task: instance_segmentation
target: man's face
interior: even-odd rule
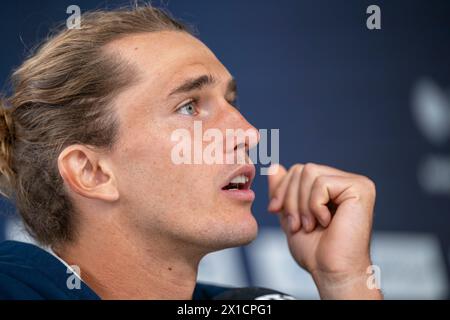
[[[236,95],[231,75],[208,48],[198,40],[188,34],[179,32],[158,32],[130,36],[114,42],[109,47],[137,67],[139,73],[136,83],[119,95],[114,102],[120,122],[119,140],[111,155],[120,196],[121,221],[144,236],[174,240],[207,251],[245,244],[254,239],[257,232],[257,224],[250,210],[254,196],[252,190],[225,190],[231,179],[240,174],[252,179],[254,175],[254,165],[230,164],[175,164],[172,158],[172,149],[180,142],[170,139],[176,129],[187,129],[194,138],[194,121],[201,121],[203,129],[217,128],[226,137],[226,129],[250,129],[257,135],[256,129],[251,126],[233,105]],[[223,157],[247,147],[237,143],[227,146],[223,140]],[[248,184],[239,188],[249,189]],[[211,143],[204,142],[203,147]]]

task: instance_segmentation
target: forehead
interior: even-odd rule
[[[145,33],[127,36],[121,39],[111,42],[105,49],[111,51],[130,62],[137,67],[140,79],[147,83],[151,83],[161,88],[158,89],[166,88],[174,82],[181,81],[187,77],[192,77],[203,74],[212,74],[220,80],[222,77],[231,78],[231,76],[209,48],[196,38],[184,32],[169,31]]]

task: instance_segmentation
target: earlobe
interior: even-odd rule
[[[64,181],[71,191],[88,198],[101,200],[111,202],[119,199],[119,194],[114,177],[113,173],[108,165],[107,161],[103,161],[102,156],[97,152],[82,145],[71,145],[62,151],[58,158],[58,169]]]

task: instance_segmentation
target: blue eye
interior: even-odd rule
[[[190,101],[182,106],[178,109],[177,110],[178,113],[186,115],[196,115],[198,112],[194,101]]]

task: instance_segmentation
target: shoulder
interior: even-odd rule
[[[233,289],[230,287],[222,286],[198,282],[194,290],[193,296],[193,300],[210,300],[214,299],[214,297],[218,296],[231,289]]]
[[[209,284],[197,283],[196,287],[194,291],[193,300],[296,300],[296,298],[287,294],[272,289],[257,287],[243,287],[237,288],[214,285]]]
[[[67,285],[68,276],[66,267],[55,257],[41,248],[32,244],[14,241],[5,241],[0,243],[0,299],[19,299],[24,300],[33,299],[93,299],[98,298],[92,291],[83,284],[80,290],[70,290]]]

